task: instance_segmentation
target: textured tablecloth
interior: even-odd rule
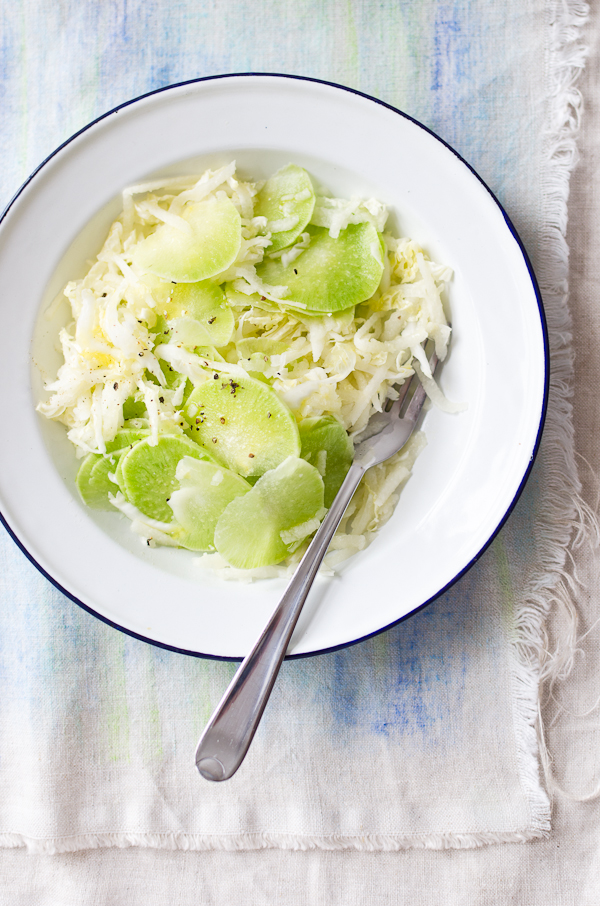
[[[470,160],[505,204],[524,240],[543,285],[552,335],[556,382],[543,454],[518,508],[490,551],[452,591],[419,615],[376,640],[334,655],[286,666],[255,751],[271,758],[268,784],[228,786],[207,807],[199,779],[186,774],[189,748],[229,669],[161,652],[111,632],[52,590],[8,542],[3,548],[0,828],[5,846],[26,845],[31,850],[83,849],[75,855],[29,855],[21,849],[0,852],[9,903],[231,902],[243,894],[254,903],[438,902],[440,889],[452,888],[455,902],[595,902],[593,831],[585,833],[585,857],[575,861],[581,882],[573,885],[569,866],[553,862],[557,830],[550,831],[550,810],[536,760],[537,660],[543,611],[551,606],[570,533],[576,485],[564,390],[570,385],[566,284],[565,207],[577,97],[569,88],[582,62],[577,26],[584,8],[539,2],[527,8],[463,2],[452,4],[257,4],[109,6],[28,4],[6,11],[7,61],[4,82],[5,199],[44,154],[86,120],[131,95],[186,77],[226,71],[276,70],[322,77],[358,87],[402,108],[436,130]],[[572,729],[581,725],[563,713],[548,741],[566,759],[554,768],[561,780],[584,789],[596,766]],[[309,770],[290,770],[290,757],[316,724],[346,770],[319,785]],[[154,849],[85,849],[98,844],[220,848],[262,846],[379,848],[454,847],[453,852],[283,852],[171,852]],[[580,278],[586,273],[589,226],[583,215],[576,234]],[[568,812],[560,799],[555,827],[587,825],[591,811]],[[592,310],[582,305],[579,326],[587,351],[594,349]],[[579,570],[592,588],[596,559],[586,557]],[[458,848],[502,840],[531,840],[526,845],[507,842],[469,852]],[[268,739],[283,735],[282,757],[272,759]],[[368,766],[377,757],[391,769],[383,779]],[[591,198],[582,192],[578,210],[589,217]],[[587,596],[580,590],[576,603],[585,610]],[[596,741],[597,722],[584,729]],[[577,373],[580,386],[594,370]],[[582,433],[590,457],[589,430]]]

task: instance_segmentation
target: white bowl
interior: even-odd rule
[[[336,195],[370,194],[391,205],[395,229],[419,241],[435,260],[451,265],[455,274],[450,294],[453,329],[451,352],[441,371],[441,384],[449,398],[469,404],[459,416],[430,410],[423,421],[429,445],[419,458],[392,519],[369,548],[351,559],[336,579],[318,578],[289,650],[297,656],[343,646],[380,631],[431,601],[467,570],[498,531],[521,491],[539,442],[546,402],[547,362],[543,309],[530,264],[510,221],[487,188],[463,160],[429,130],[393,108],[340,86],[287,76],[243,75],[200,80],[160,90],[113,110],[66,142],[33,174],[10,205],[0,225],[0,274],[4,347],[0,361],[5,439],[0,455],[0,506],[6,526],[33,562],[71,598],[102,619],[142,639],[180,651],[217,657],[241,657],[247,652],[285,587],[283,579],[244,584],[225,582],[199,569],[196,556],[184,550],[146,549],[119,514],[93,512],[82,505],[75,488],[76,459],[63,427],[41,418],[35,411],[46,377],[52,376],[61,360],[55,348],[56,322],[45,317],[46,308],[68,279],[84,275],[86,259],[94,256],[119,209],[121,188],[150,176],[194,172],[235,159],[242,175],[262,179],[290,160],[301,165]]]

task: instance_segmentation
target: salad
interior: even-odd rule
[[[434,404],[455,412],[434,381],[423,349],[424,340],[433,340],[438,357],[444,359],[451,334],[441,300],[451,269],[433,262],[415,242],[386,232],[387,208],[377,199],[338,199],[317,188],[305,169],[290,163],[265,181],[243,181],[232,163],[214,171],[144,183],[124,189],[122,215],[113,223],[101,251],[83,279],[68,283],[63,292],[71,307],[72,322],[59,332],[64,360],[38,412],[65,425],[80,462],[76,480],[81,498],[88,507],[121,512],[145,544],[180,547],[200,553],[204,564],[228,576],[269,576],[293,567],[330,506],[353,459],[353,439],[415,370]],[[419,432],[399,454],[368,472],[348,508],[325,561],[330,569],[367,545],[392,512],[425,438]]]

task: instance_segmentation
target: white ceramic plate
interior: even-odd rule
[[[283,579],[244,584],[225,582],[200,570],[189,551],[145,548],[118,514],[95,513],[83,507],[75,488],[76,459],[63,427],[40,418],[35,411],[44,380],[61,362],[55,350],[56,325],[43,312],[68,279],[81,276],[119,210],[120,189],[149,175],[195,172],[236,159],[240,173],[262,179],[290,160],[305,167],[337,196],[372,195],[391,205],[395,229],[420,241],[435,260],[449,264],[455,271],[450,297],[454,333],[451,352],[441,371],[441,384],[449,398],[469,403],[466,412],[452,416],[431,409],[423,422],[428,441],[394,515],[370,548],[354,557],[336,580],[318,579],[294,637],[291,652],[297,655],[326,650],[362,639],[403,618],[437,596],[473,563],[502,523],[522,488],[538,443],[546,400],[546,342],[543,315],[535,281],[520,242],[499,204],[475,174],[451,149],[421,125],[379,102],[338,86],[285,76],[240,75],[196,81],[156,92],[116,109],[69,140],[38,169],[13,200],[0,224],[0,277],[4,344],[0,359],[4,440],[0,456],[0,507],[5,523],[33,562],[68,595],[102,619],[146,640],[184,652],[234,658],[245,655],[285,587]]]

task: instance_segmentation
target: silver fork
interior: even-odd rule
[[[196,767],[206,780],[221,781],[231,778],[245,757],[270,695],[300,613],[333,536],[356,489],[368,469],[383,462],[402,449],[412,434],[425,400],[422,384],[414,378],[402,386],[400,396],[387,410],[372,416],[356,447],[354,460],[340,489],[322,523],[305,553],[273,614],[250,653],[244,659],[200,738],[196,752]],[[400,412],[413,381],[418,384],[403,416]],[[437,364],[435,353],[430,360],[432,374]]]

